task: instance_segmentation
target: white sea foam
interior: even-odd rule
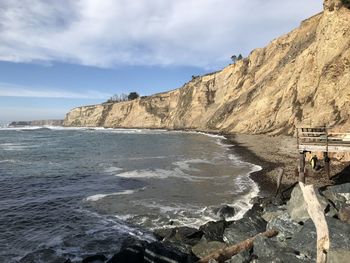
[[[119,177],[128,178],[146,178],[151,179],[149,178],[156,179],[178,178],[179,178],[183,180],[195,182],[197,181],[210,180],[215,178],[196,176],[192,176],[184,172],[179,168],[175,168],[174,170],[156,169],[150,170],[152,169],[142,170],[135,170],[116,174],[115,176]]]
[[[3,143],[1,144],[0,145],[0,149],[8,151],[21,151],[27,148],[33,148],[38,147],[34,145],[30,145],[18,143]]]
[[[165,179],[171,177],[178,177],[179,175],[176,171],[160,169],[156,169],[154,170],[134,170],[117,174],[115,175],[119,177],[130,178],[150,178]]]
[[[0,163],[15,163],[19,161],[11,159],[6,159],[4,160],[0,160]]]
[[[147,160],[151,159],[149,160],[154,159],[165,159],[170,157],[172,156],[148,156],[150,157],[144,156],[146,157],[130,157],[126,159],[131,160]]]
[[[128,225],[123,222],[119,222],[119,216],[116,216],[112,217],[98,214],[98,213],[87,210],[83,209],[85,210],[80,210],[83,212],[87,214],[89,214],[98,218],[101,224],[99,225],[101,228],[114,229],[120,232],[126,233],[130,235],[134,236],[140,239],[148,241],[155,241],[155,239],[154,235],[143,231],[139,229],[134,226],[132,227]],[[89,230],[94,232],[94,229]],[[97,232],[101,229],[96,229]]]
[[[231,204],[236,209],[236,213],[234,217],[226,219],[229,220],[237,220],[243,217],[243,216],[253,205],[251,202],[252,199],[258,196],[259,191],[259,187],[257,183],[250,178],[250,174],[258,171],[263,170],[261,166],[246,162],[243,161],[238,157],[230,153],[229,158],[236,166],[248,166],[251,170],[245,175],[241,175],[235,179],[235,184],[241,188],[237,191],[244,192],[251,187],[251,190],[247,193],[242,196],[238,200]]]
[[[226,139],[226,137],[222,135],[216,134],[207,133],[203,132],[196,132],[197,134],[201,134],[209,137],[222,139]]]
[[[125,190],[123,191],[114,193],[106,194],[98,194],[90,196],[84,199],[86,201],[97,201],[106,197],[109,196],[123,195],[127,195],[132,194],[136,192],[136,190]]]
[[[199,159],[189,159],[187,160],[180,161],[174,162],[173,161],[173,165],[177,166],[179,169],[189,171],[200,171],[199,169],[193,168],[190,167],[191,164],[199,164],[203,163],[210,164],[211,162],[207,160]]]
[[[104,172],[112,174],[120,171],[124,169],[119,167],[112,167],[114,166],[104,169]]]

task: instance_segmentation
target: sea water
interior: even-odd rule
[[[0,128],[0,262],[14,262],[29,253],[46,249],[53,249],[58,254],[77,260],[86,255],[97,253],[113,254],[117,252],[122,242],[130,236],[147,240],[153,240],[151,230],[162,227],[185,226],[198,227],[208,221],[218,220],[217,208],[224,204],[235,206],[236,213],[232,219],[240,218],[250,206],[250,199],[257,195],[258,187],[249,177],[250,173],[261,168],[243,161],[231,152],[223,137],[198,133],[173,132],[158,130],[85,128],[33,127],[24,128]]]

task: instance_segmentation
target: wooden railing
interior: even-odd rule
[[[312,128],[302,127],[297,129],[297,139],[298,147],[299,151],[311,151],[334,152],[350,152],[350,132],[348,133],[333,132],[332,130],[325,127],[314,127]]]

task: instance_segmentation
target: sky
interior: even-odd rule
[[[254,48],[263,47],[273,39],[296,28],[302,20],[322,11],[322,0],[249,0],[67,0],[0,0],[0,122],[40,119],[63,119],[70,108],[104,102],[113,95],[135,91],[142,95],[149,95],[180,87],[194,75],[204,74],[221,69],[229,64],[231,56],[241,54],[246,57]]]

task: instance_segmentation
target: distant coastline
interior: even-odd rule
[[[64,120],[52,119],[48,119],[50,120],[41,120],[23,121],[13,121],[8,124],[9,127],[15,127],[32,126],[42,126],[46,125],[55,126],[63,126],[63,124]]]

